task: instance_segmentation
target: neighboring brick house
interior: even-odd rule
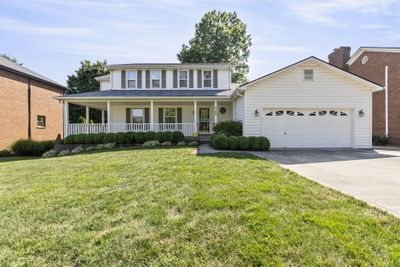
[[[64,93],[65,87],[47,78],[28,69],[5,58],[0,56],[0,149],[9,149],[13,142],[20,139],[45,140],[52,140],[56,139],[58,135],[63,133],[63,104],[58,100],[53,98]]]
[[[329,63],[352,73],[379,84],[385,87],[385,67],[388,66],[388,136],[391,143],[396,144],[400,144],[400,48],[378,47],[361,47],[350,57],[351,47],[339,47],[332,52],[328,57]],[[373,93],[373,136],[385,136],[385,90],[381,90]]]

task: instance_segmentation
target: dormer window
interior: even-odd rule
[[[135,71],[127,71],[127,88],[136,88],[137,74],[137,72]]]
[[[314,70],[312,69],[305,69],[304,72],[304,76],[303,74],[304,81],[313,81],[314,79]]]
[[[151,70],[151,87],[154,88],[160,88],[161,80],[161,71],[159,70]]]
[[[188,71],[186,70],[180,70],[179,73],[179,87],[182,88],[187,88],[188,86]]]
[[[203,71],[203,87],[206,88],[211,88],[212,86],[212,71]]]

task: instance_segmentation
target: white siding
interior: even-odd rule
[[[250,136],[257,136],[261,135],[261,129],[262,109],[267,108],[340,108],[353,110],[353,147],[358,148],[370,148],[372,145],[372,94],[371,90],[359,82],[346,77],[331,70],[321,64],[310,62],[306,62],[300,65],[269,78],[250,85],[245,93],[245,135]],[[303,81],[303,68],[310,68],[314,69],[314,81]],[[360,109],[364,110],[365,116],[359,118],[358,113]],[[254,112],[257,108],[260,112],[260,117],[255,117]]]
[[[119,70],[116,70],[112,71],[112,89],[121,89],[121,71]]]
[[[230,89],[230,70],[218,70],[218,89]]]
[[[101,81],[100,84],[100,90],[109,90],[110,88],[110,82],[108,81]]]
[[[244,97],[237,97],[234,102],[235,107],[235,111],[234,118],[233,119],[237,121],[243,121],[244,115]]]

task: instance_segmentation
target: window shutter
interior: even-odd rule
[[[145,108],[144,111],[144,122],[146,123],[150,123],[150,110],[149,108]]]
[[[163,118],[163,108],[159,108],[158,111],[159,119],[159,123],[164,123]]]
[[[218,88],[218,70],[213,70],[213,88]]]
[[[150,88],[150,70],[146,70],[145,74],[146,72],[146,88]]]
[[[198,88],[202,88],[202,70],[197,70],[197,86]]]
[[[177,123],[182,123],[182,108],[177,108]]]
[[[173,88],[177,88],[178,86],[178,81],[177,83],[178,77],[177,77],[178,75],[177,70],[173,70]]]
[[[121,72],[121,88],[126,88],[126,72],[127,71],[123,70]]]
[[[126,123],[131,123],[131,108],[126,108]]]
[[[189,88],[193,88],[194,84],[193,77],[193,70],[189,70]]]
[[[161,73],[161,80],[162,86],[160,87],[165,88],[166,88],[166,70],[162,70]]]
[[[143,71],[139,70],[137,72],[137,88],[142,88],[142,72]]]

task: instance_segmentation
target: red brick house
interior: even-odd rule
[[[0,112],[3,116],[0,116],[0,150],[5,149],[9,149],[11,144],[17,140],[22,139],[45,140],[52,140],[56,139],[57,135],[63,133],[63,104],[58,100],[53,98],[64,93],[65,87],[33,71],[0,56]]]
[[[351,47],[338,47],[328,56],[330,64],[372,81],[386,87],[385,80],[385,70],[387,66],[387,93],[388,91],[387,100],[387,122],[386,124],[385,97],[385,90],[378,91],[373,93],[373,135],[382,137],[387,135],[391,143],[396,144],[400,144],[400,48],[380,47],[361,47],[352,55],[350,55]]]

